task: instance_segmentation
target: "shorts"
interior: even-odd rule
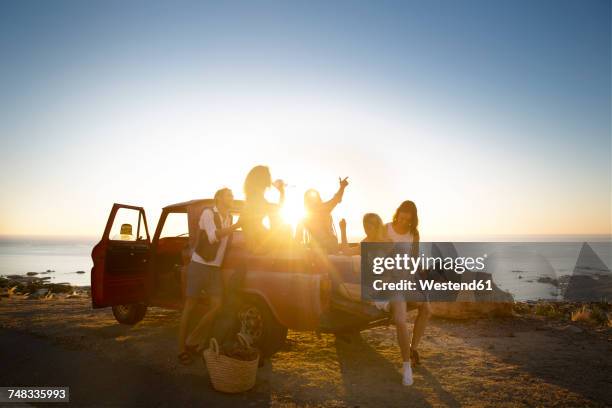
[[[221,270],[219,267],[203,264],[195,261],[191,261],[187,269],[186,284],[186,297],[197,297],[201,295],[202,290],[204,290],[208,296],[221,296],[223,292],[223,284]]]

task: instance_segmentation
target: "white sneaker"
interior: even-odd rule
[[[403,365],[403,377],[402,384],[405,386],[409,386],[413,385],[413,375],[411,366],[410,362],[404,362]]]

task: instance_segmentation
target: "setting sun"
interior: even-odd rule
[[[294,232],[297,226],[304,216],[304,210],[303,205],[300,201],[296,200],[287,200],[284,204],[281,210],[281,215],[283,219],[286,223],[291,225]]]

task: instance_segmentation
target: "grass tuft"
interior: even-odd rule
[[[584,305],[579,309],[571,313],[571,320],[574,322],[590,322],[592,318],[592,311],[585,305]]]

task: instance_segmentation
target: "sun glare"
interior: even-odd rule
[[[295,229],[304,215],[304,211],[303,204],[298,201],[286,201],[283,206],[281,210],[281,215],[283,219],[286,223],[290,224],[293,230]]]

